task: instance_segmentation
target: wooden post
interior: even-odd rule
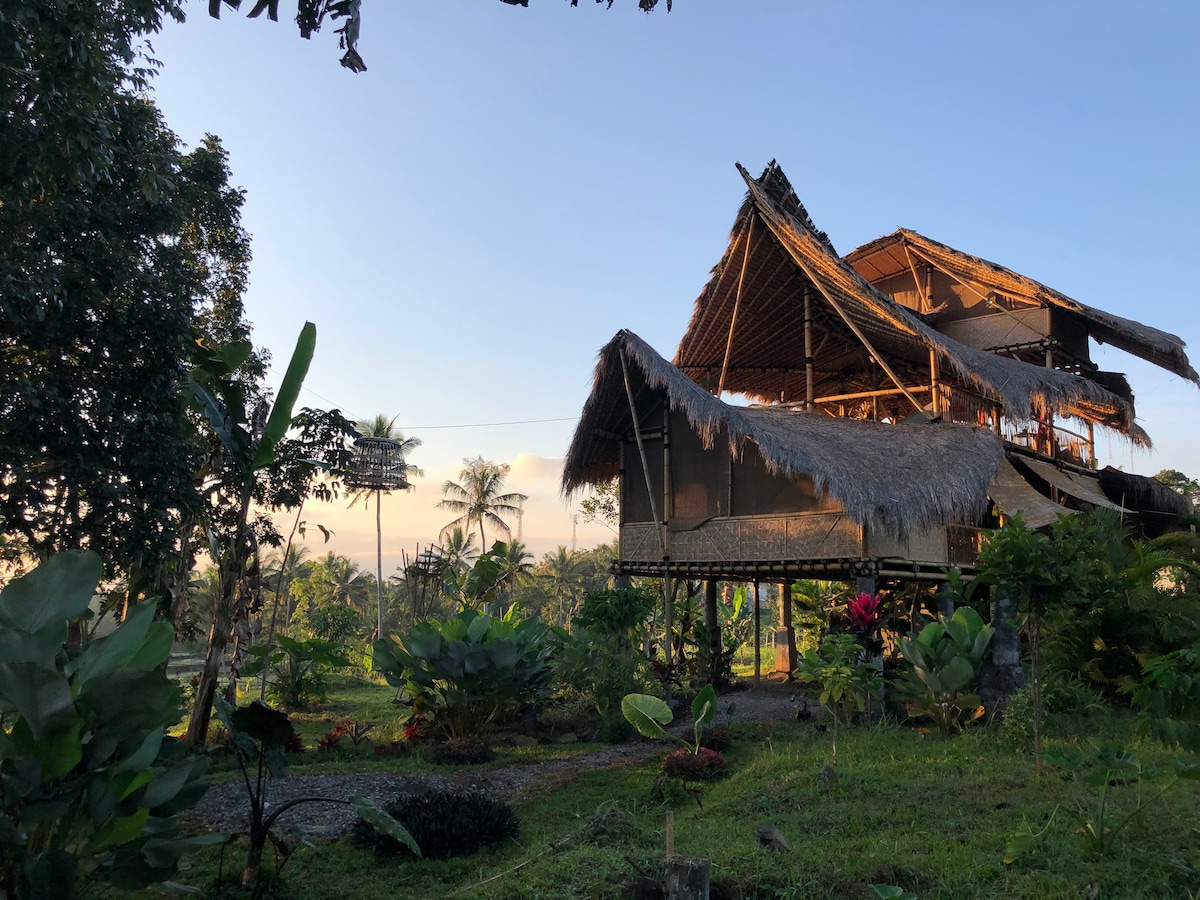
[[[666,900],[710,900],[710,859],[691,856],[669,856],[665,863],[664,882]]]
[[[781,583],[780,598],[780,626],[776,632],[776,671],[785,673],[789,682],[797,665],[796,650],[796,638],[793,623],[791,595],[791,581],[786,579]]]
[[[939,362],[936,350],[931,348],[929,352],[931,378],[932,408],[932,413],[935,418],[942,415],[940,389],[940,375]]]
[[[669,671],[673,663],[673,591],[669,569],[670,551],[670,540],[669,521],[672,513],[671,502],[670,437],[670,408],[668,404],[664,409],[663,432],[663,487],[664,493],[663,518],[660,532],[664,563],[666,563],[664,581],[666,592],[665,622],[667,635],[665,661]],[[671,682],[667,683],[666,691],[668,702],[672,697]]]
[[[1056,449],[1057,443],[1054,430],[1054,420],[1053,411],[1048,407],[1045,412],[1046,414],[1046,426],[1047,430],[1046,437],[1047,442],[1046,455],[1052,458],[1056,458],[1057,454]],[[1051,369],[1054,367],[1053,358],[1053,352],[1050,346],[1047,346],[1045,352],[1045,367]]]

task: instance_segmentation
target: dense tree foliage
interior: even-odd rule
[[[62,548],[95,548],[111,567],[152,567],[162,562],[196,503],[194,438],[179,397],[195,338],[209,327],[220,336],[246,334],[240,298],[249,259],[249,238],[240,226],[241,192],[230,188],[225,151],[214,137],[186,156],[154,107],[140,98],[116,97],[107,177],[87,181],[59,180],[52,188],[0,206],[0,473],[0,531],[21,536],[40,558]],[[261,374],[261,361],[247,362],[252,377]]]

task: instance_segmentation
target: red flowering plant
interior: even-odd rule
[[[862,592],[847,602],[847,616],[851,629],[861,646],[872,656],[882,652],[882,640],[880,634],[883,617],[880,596]]]

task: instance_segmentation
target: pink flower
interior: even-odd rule
[[[880,601],[878,595],[873,596],[863,591],[847,603],[847,611],[852,627],[857,631],[865,634],[874,631],[879,625],[881,618],[879,610]]]

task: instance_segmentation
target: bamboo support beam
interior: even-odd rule
[[[788,252],[809,279],[817,288],[867,350],[874,361],[879,365],[900,391],[913,405],[918,411],[923,412],[923,406],[902,383],[899,377],[875,349],[869,340],[837,302],[829,291],[816,279],[811,271],[801,258],[788,247]]]
[[[842,402],[854,400],[869,399],[875,397],[900,396],[905,392],[899,389],[885,389],[842,394],[816,398],[814,402],[820,404],[834,402]],[[913,394],[925,393],[930,391],[930,386],[926,385],[910,386],[906,390]]]
[[[746,242],[735,298],[735,302],[730,322],[724,359],[716,396],[720,397],[724,390],[725,380],[731,355],[734,332],[739,310],[745,276],[753,235],[754,216],[750,215],[747,229]]]
[[[624,384],[630,409],[634,430],[635,438],[638,448],[653,518],[658,528],[660,545],[665,559],[667,550],[664,540],[662,528],[662,521],[659,517],[656,503],[639,421],[631,385],[627,362],[623,351],[620,356],[624,380]]]
[[[814,391],[814,358],[812,340],[812,319],[811,290],[807,284],[803,291],[804,314],[804,333],[806,388],[806,408],[811,411],[815,406]]]
[[[930,388],[932,396],[931,400],[932,406],[932,412],[935,418],[941,416],[942,412],[941,406],[940,385],[940,373],[938,356],[935,350],[931,348],[929,352],[931,380],[931,384]]]
[[[928,312],[931,305],[931,299],[928,295],[928,282],[925,290],[922,289],[922,285],[911,256],[907,243],[902,243],[908,265],[914,281],[914,289],[919,299],[922,314]]]

